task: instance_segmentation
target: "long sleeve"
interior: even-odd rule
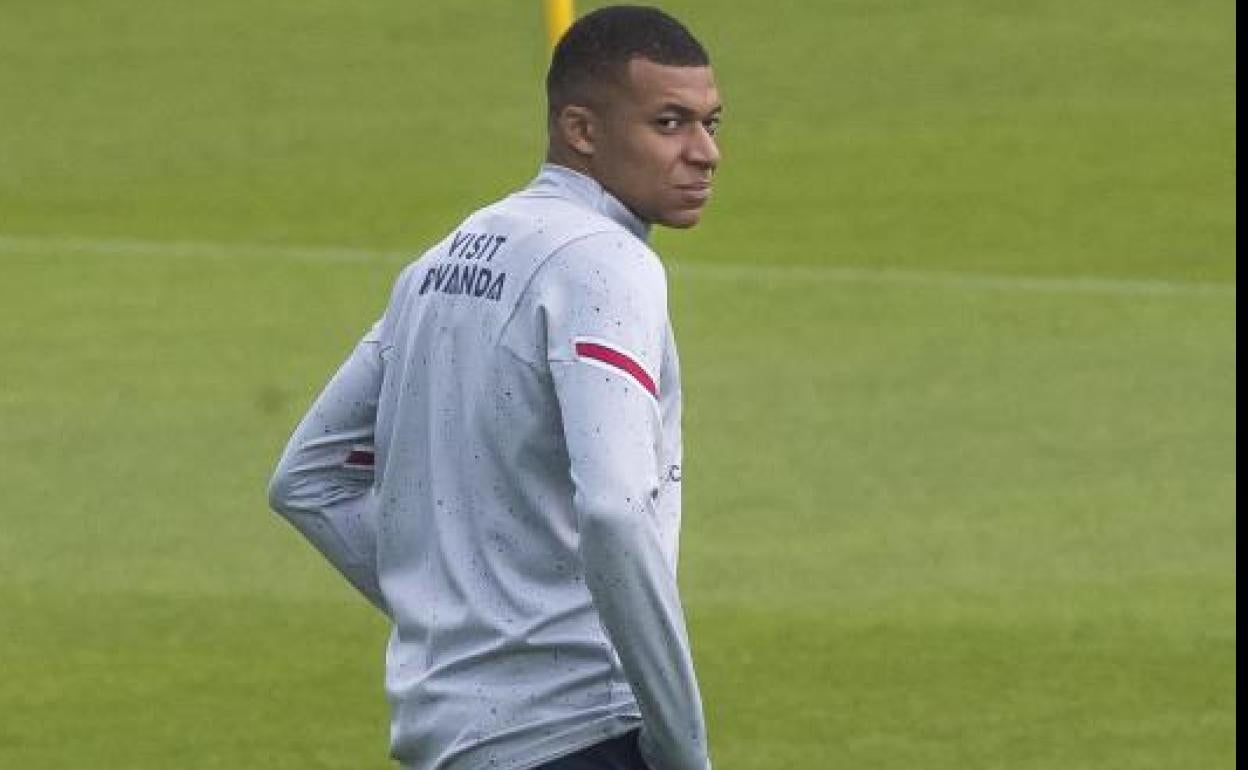
[[[374,491],[375,442],[374,435],[378,399],[382,380],[382,366],[375,329],[363,338],[317,399],[290,438],[269,486],[269,505],[292,524],[313,545],[374,605],[386,612],[377,574],[376,498]]]
[[[625,243],[622,235],[592,237],[559,254],[546,266],[548,293],[545,305],[548,360],[557,393],[569,455],[587,586],[639,704],[643,719],[642,747],[655,767],[664,770],[705,770],[709,769],[703,714],[672,560],[665,555],[656,509],[661,487],[660,448],[662,427],[659,405],[662,352],[667,339],[666,285],[661,266],[651,254]]]

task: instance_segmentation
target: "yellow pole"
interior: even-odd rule
[[[544,0],[545,16],[549,45],[551,50],[572,23],[574,16],[574,0]]]

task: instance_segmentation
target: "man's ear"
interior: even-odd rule
[[[565,144],[579,154],[588,157],[594,155],[596,136],[593,113],[588,107],[577,105],[567,105],[561,109],[556,118],[557,128],[563,138]]]

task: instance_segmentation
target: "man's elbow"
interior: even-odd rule
[[[618,546],[644,537],[649,514],[647,502],[643,493],[583,496],[578,505],[581,521],[582,537],[596,543],[608,543]]]
[[[298,483],[294,474],[283,463],[278,466],[268,484],[268,502],[271,509],[278,514],[287,518],[297,512]]]

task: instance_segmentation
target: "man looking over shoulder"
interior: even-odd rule
[[[270,502],[394,623],[386,656],[386,689],[392,708],[391,755],[411,770],[708,770],[709,764],[702,709],[676,581],[681,479],[680,382],[662,264],[646,243],[650,224],[689,228],[700,219],[720,157],[715,139],[721,107],[707,52],[678,21],[656,9],[616,5],[593,12],[575,23],[556,47],[548,75],[549,150],[540,174],[527,188],[476,212],[401,273],[385,312],[322,392],[291,438],[270,485]]]

